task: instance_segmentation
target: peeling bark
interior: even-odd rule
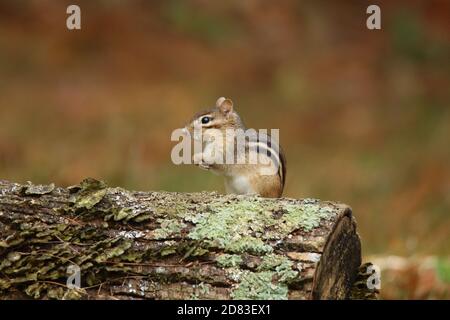
[[[337,299],[369,297],[367,292],[355,297],[352,290],[361,262],[360,242],[350,208],[341,204],[310,199],[265,199],[260,197],[201,193],[135,192],[117,188],[109,188],[102,182],[87,178],[79,185],[66,188],[28,184],[22,185],[0,180],[0,299],[217,299]],[[80,269],[81,287],[69,289],[66,284],[69,265]]]

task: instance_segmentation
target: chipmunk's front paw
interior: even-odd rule
[[[203,154],[199,153],[193,155],[193,161],[194,165],[198,166],[200,168],[205,170],[209,170],[211,168],[209,164],[205,162],[203,158]]]
[[[198,164],[199,168],[206,170],[210,170],[211,168],[211,166],[206,163],[203,162]]]

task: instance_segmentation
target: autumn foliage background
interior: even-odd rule
[[[105,180],[110,184],[132,189],[180,191],[223,190],[221,178],[189,166],[176,166],[170,161],[171,131],[184,125],[194,112],[212,105],[219,96],[231,97],[247,126],[255,128],[279,128],[281,141],[289,161],[285,196],[340,201],[351,205],[357,219],[365,257],[383,266],[382,298],[450,298],[450,254],[450,2],[444,0],[420,1],[279,1],[259,0],[237,1],[178,0],[154,1],[87,1],[11,0],[0,2],[0,178],[20,182],[51,183],[72,185],[89,176]],[[366,28],[366,7],[371,4],[381,5],[383,30],[371,31]],[[81,6],[82,31],[69,31],[66,27],[66,8],[70,3]]]

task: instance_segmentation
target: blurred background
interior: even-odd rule
[[[267,0],[221,1],[194,0],[126,1],[113,0],[95,1],[1,0],[0,5],[0,178],[17,182],[54,183],[64,186],[72,185],[89,176],[105,180],[111,185],[137,190],[161,190],[191,192],[205,190],[224,191],[221,178],[191,166],[175,166],[170,160],[172,130],[184,125],[196,111],[213,105],[219,96],[231,97],[248,128],[280,128],[280,139],[289,160],[285,196],[339,201],[352,205],[362,240],[364,258],[382,266],[381,298],[450,298],[450,2],[446,0],[364,1],[273,1]],[[81,6],[81,31],[69,31],[66,27],[66,8],[70,3]],[[381,6],[382,30],[366,29],[366,9],[371,3]]]

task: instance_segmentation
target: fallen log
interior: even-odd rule
[[[208,193],[137,192],[108,187],[101,181],[87,179],[76,186],[62,188],[51,185],[18,184],[0,180],[0,299],[261,299],[339,299],[354,298],[352,287],[356,280],[361,262],[360,241],[351,209],[341,204],[310,199],[267,199],[254,196],[223,195]],[[360,297],[367,297],[367,292],[363,292]],[[75,283],[78,276],[81,283]]]

